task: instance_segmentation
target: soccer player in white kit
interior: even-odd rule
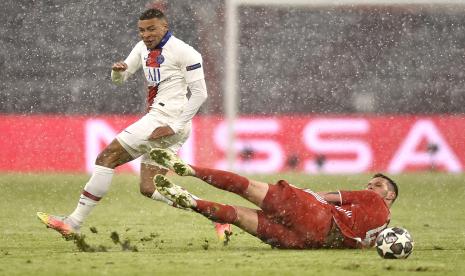
[[[65,237],[71,237],[79,233],[79,229],[92,210],[109,189],[115,168],[141,156],[140,192],[144,195],[155,200],[167,201],[154,187],[152,179],[157,174],[166,174],[168,170],[151,160],[148,151],[152,148],[164,148],[176,153],[188,137],[191,129],[191,120],[207,97],[201,54],[187,44],[175,37],[169,29],[167,19],[159,9],[148,9],[139,18],[138,25],[139,33],[142,40],[138,42],[124,61],[113,64],[111,74],[112,81],[117,84],[121,84],[142,67],[148,85],[147,102],[147,113],[139,120],[122,131],[97,157],[93,174],[83,190],[76,208],[69,216],[65,217],[56,216],[40,212],[36,213],[40,220],[49,227],[59,232]],[[222,238],[225,230],[230,231],[229,225],[216,225],[218,235]],[[191,95],[187,100],[187,88],[189,88]]]

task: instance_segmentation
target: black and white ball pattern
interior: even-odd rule
[[[412,252],[414,247],[414,242],[411,236],[407,230],[399,227],[393,227],[391,228],[387,228],[381,232],[378,236],[376,240],[376,248],[378,253],[382,258],[389,259],[404,259],[408,257]]]

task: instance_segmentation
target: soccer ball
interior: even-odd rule
[[[376,240],[376,248],[378,253],[382,258],[389,259],[405,259],[413,252],[414,242],[411,236],[407,230],[399,227],[394,227],[392,228],[387,228],[381,232],[378,236]]]

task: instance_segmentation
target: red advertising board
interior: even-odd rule
[[[462,172],[465,159],[465,116],[307,116],[248,117],[240,117],[235,124],[235,147],[239,155],[234,167],[238,171],[252,173],[271,173],[289,170],[294,170],[309,173],[355,173],[379,171],[394,173],[433,169],[450,172]],[[0,163],[0,171],[25,172],[90,172],[96,157],[100,150],[113,139],[116,134],[139,118],[132,116],[98,117],[70,116],[31,116],[1,115],[0,120],[0,149],[2,156]],[[180,152],[181,157],[194,164],[217,168],[226,168],[225,152],[227,145],[226,135],[227,126],[223,118],[212,116],[197,116],[193,123],[193,133]],[[119,170],[137,171],[139,166],[137,160]]]

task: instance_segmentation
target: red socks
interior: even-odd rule
[[[209,219],[215,221],[215,222],[232,224],[236,222],[237,218],[237,214],[235,209],[231,206],[203,200],[196,200],[197,206],[193,209],[200,213]]]
[[[217,188],[238,194],[239,195],[243,196],[248,187],[249,183],[248,179],[237,174],[225,171],[218,170],[191,166],[195,171],[196,177],[212,185]]]
[[[249,185],[249,180],[246,178],[231,172],[224,171],[193,166],[191,165],[195,172],[196,177],[204,181],[217,188],[224,190],[243,196]],[[203,200],[196,200],[197,206],[193,209],[212,220],[221,223],[225,223],[234,224],[237,220],[237,213],[234,207],[231,206]]]

